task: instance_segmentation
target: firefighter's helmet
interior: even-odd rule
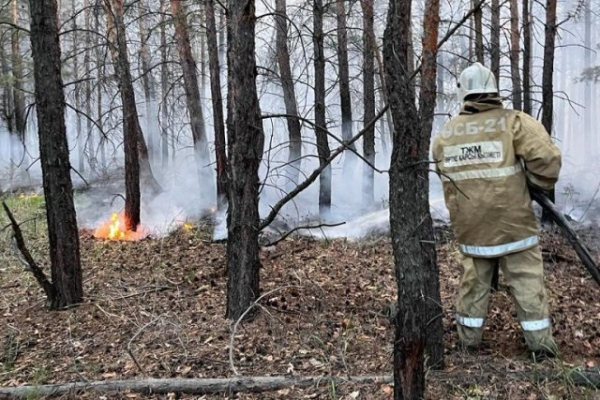
[[[458,85],[458,96],[460,101],[464,102],[466,97],[472,94],[491,94],[498,95],[498,89],[495,78],[491,70],[483,66],[481,63],[477,62],[465,69],[460,75]]]

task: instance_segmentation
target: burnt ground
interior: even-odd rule
[[[225,244],[210,243],[201,222],[192,231],[177,231],[167,237],[136,242],[107,242],[94,239],[90,232],[82,231],[81,238],[86,299],[79,307],[59,312],[47,312],[42,291],[16,258],[3,232],[0,250],[0,386],[151,377],[232,377],[228,354],[232,324],[224,318],[226,291]],[[262,253],[261,283],[263,292],[276,291],[262,300],[259,314],[253,322],[241,324],[234,339],[234,364],[242,375],[366,375],[391,373],[393,330],[385,314],[396,295],[392,269],[393,258],[389,239],[382,237],[355,243],[344,240],[316,241],[305,238],[291,238]],[[457,248],[452,241],[440,240],[438,251],[445,329],[446,369],[459,379],[449,382],[432,379],[428,383],[427,399],[600,399],[600,392],[575,386],[566,379],[555,382],[536,382],[507,376],[507,372],[546,369],[563,370],[600,365],[600,292],[565,241],[558,234],[545,232],[542,239],[555,335],[563,353],[562,359],[533,364],[529,359],[508,291],[501,278],[501,289],[493,294],[482,349],[476,356],[457,350],[457,335],[452,313],[459,273]],[[304,389],[290,388],[271,393],[200,396],[148,396],[131,393],[105,395],[91,392],[63,397],[73,399],[166,398],[234,399],[391,399],[392,387],[385,385],[322,385]],[[42,265],[46,254],[43,222],[28,222],[27,242]],[[15,214],[23,222],[33,211],[16,208]],[[5,226],[6,217],[1,216],[0,225]],[[42,212],[35,204],[33,214]]]

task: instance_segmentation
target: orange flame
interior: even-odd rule
[[[94,233],[94,237],[102,239],[128,241],[135,241],[143,239],[148,236],[148,232],[144,227],[140,225],[135,232],[133,231],[126,230],[126,226],[124,216],[117,213],[113,213],[110,220],[97,227]]]

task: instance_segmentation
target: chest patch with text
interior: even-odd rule
[[[482,142],[470,143],[452,146],[444,147],[444,153],[443,162],[445,167],[452,167],[477,164],[490,163],[497,163],[503,161],[503,146],[501,141],[484,141]]]

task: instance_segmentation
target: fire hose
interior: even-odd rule
[[[589,272],[597,283],[600,285],[600,270],[593,259],[590,253],[581,240],[566,218],[557,208],[553,202],[544,194],[540,191],[530,187],[530,192],[531,198],[537,202],[542,208],[546,210],[548,214],[560,229],[565,237],[576,252],[585,267]]]

